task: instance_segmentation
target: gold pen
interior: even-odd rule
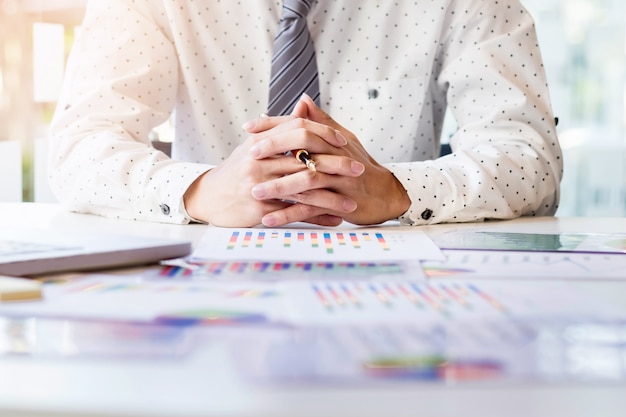
[[[296,151],[295,152],[295,157],[306,165],[307,168],[313,172],[316,172],[316,163],[311,157],[307,150],[301,149]]]

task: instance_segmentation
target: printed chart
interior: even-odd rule
[[[484,280],[478,281],[459,280],[433,281],[387,280],[314,280],[262,282],[248,281],[229,282],[146,280],[141,278],[95,275],[85,278],[56,284],[52,283],[45,284],[43,301],[35,303],[0,304],[0,314],[7,316],[105,320],[182,325],[242,324],[265,323],[300,325],[320,325],[424,323],[450,324],[479,319],[510,320],[529,318],[554,317],[613,318],[624,312],[610,305],[600,304],[560,282],[538,281],[531,286],[524,282]]]
[[[187,329],[179,326],[172,326],[156,323],[135,323],[112,321],[68,320],[64,318],[39,318],[35,320],[25,320],[20,318],[0,317],[0,328],[12,330],[0,332],[0,354],[29,355],[40,357],[77,357],[84,358],[99,357],[134,360],[147,360],[151,359],[172,360],[184,357],[192,350]]]
[[[250,261],[203,261],[195,262],[176,260],[164,262],[161,270],[156,274],[152,271],[146,274],[146,278],[159,279],[182,280],[207,279],[218,279],[231,280],[235,279],[272,281],[283,280],[332,279],[353,279],[372,280],[384,278],[398,278],[425,279],[424,274],[418,262],[409,265],[405,262],[272,262]]]
[[[393,231],[388,229],[322,230],[314,229],[227,229],[210,227],[197,249],[191,255],[192,260],[224,260],[282,262],[375,262],[435,259],[444,259],[441,251],[424,233],[417,231]]]
[[[600,253],[626,253],[626,235],[620,234],[567,233],[551,234],[521,233],[488,231],[464,230],[445,233],[435,238],[437,245],[443,249],[503,250],[508,251],[577,252]]]
[[[378,281],[360,282],[332,281],[294,282],[282,284],[288,309],[287,316],[297,325],[332,325],[386,323],[430,323],[435,322],[447,324],[469,320],[514,320],[526,318],[559,317],[577,317],[614,318],[624,312],[606,305],[598,305],[594,300],[574,291],[563,282],[539,281],[530,286],[523,282],[488,280],[474,282],[465,280],[448,280],[442,281],[430,280],[425,282],[405,281]]]
[[[422,263],[424,274],[430,278],[484,278],[509,280],[514,279],[549,279],[568,280],[572,279],[617,280],[626,280],[626,257],[622,254],[598,253],[498,251],[458,250],[443,250],[446,257],[446,261],[426,261]]]
[[[272,284],[249,282],[234,283],[161,281],[145,281],[141,278],[94,275],[87,278],[64,282],[45,284],[43,301],[36,303],[4,304],[0,306],[0,313],[10,317],[32,317],[76,319],[111,320],[123,322],[160,324],[188,326],[193,325],[200,326],[268,322],[284,317],[283,296],[280,288]]]
[[[559,381],[601,381],[613,383],[626,380],[626,368],[623,363],[624,346],[613,341],[620,338],[626,328],[619,322],[568,321],[554,322],[530,321],[480,320],[445,325],[431,325],[420,322],[405,324],[374,324],[263,329],[252,329],[225,337],[229,344],[228,350],[241,373],[252,380],[291,383],[298,381],[359,381],[388,380],[422,382],[489,384],[507,381],[544,381],[552,383]]]

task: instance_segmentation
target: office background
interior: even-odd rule
[[[626,216],[626,3],[622,0],[521,0],[535,17],[551,90],[553,106],[559,119],[559,136],[565,155],[565,174],[562,184],[561,216]],[[83,15],[85,0],[0,0],[0,174],[4,180],[0,184],[0,201],[55,201],[47,187],[44,171],[47,129],[53,112],[65,60]],[[154,133],[162,140],[171,140],[171,129],[166,124]],[[448,122],[444,137],[455,128],[453,122]]]

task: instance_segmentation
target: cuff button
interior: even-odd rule
[[[433,215],[433,211],[430,209],[425,209],[421,214],[421,218],[424,220],[429,220],[432,216]]]
[[[169,215],[170,213],[170,207],[166,204],[160,204],[159,206],[161,213],[165,215]]]

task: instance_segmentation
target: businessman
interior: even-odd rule
[[[375,224],[394,218],[411,225],[553,214],[558,206],[562,161],[543,67],[532,18],[517,0],[446,0],[426,2],[275,0],[212,2],[161,0],[112,0],[88,3],[85,19],[69,60],[66,80],[51,129],[50,181],[59,200],[71,210],[121,218],[178,223],[200,221],[222,226],[280,226],[297,220],[335,226],[344,220],[359,224]],[[171,158],[149,146],[150,131],[173,116],[175,132]],[[447,108],[459,127],[450,139],[453,153],[439,158],[440,137]],[[304,149],[316,168],[312,170],[293,154]],[[288,52],[288,45],[297,45],[296,52]],[[300,64],[287,64],[305,56]],[[292,40],[282,38],[291,31]]]

